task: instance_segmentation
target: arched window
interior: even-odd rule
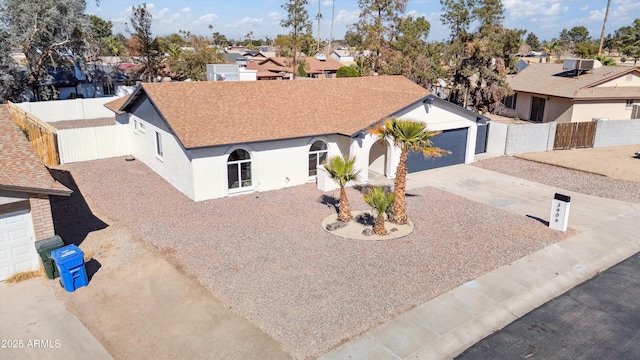
[[[312,177],[317,175],[317,167],[326,161],[328,150],[327,144],[325,142],[318,140],[313,143],[310,148],[309,155],[309,176]]]
[[[251,157],[248,151],[241,149],[237,149],[230,154],[227,162],[228,170],[228,189],[234,189],[243,188],[252,186]]]

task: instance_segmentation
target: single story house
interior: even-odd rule
[[[345,49],[335,49],[337,50],[333,50],[329,56],[333,59],[343,64],[344,65],[350,65],[356,62],[353,55],[351,50]]]
[[[602,66],[586,71],[580,71],[577,75],[575,70],[563,71],[563,64],[531,63],[516,75],[508,75],[507,80],[514,92],[512,96],[507,97],[502,101],[506,109],[503,115],[536,122],[580,122],[591,121],[595,118],[605,118],[609,120],[632,119],[634,105],[640,106],[640,67]],[[637,110],[635,119],[640,117]]]
[[[71,194],[70,190],[54,180],[34,152],[24,134],[11,118],[6,105],[1,105],[0,110],[0,170],[0,228],[0,282],[17,273],[25,271],[36,270],[39,266],[39,258],[34,245],[35,241],[46,239],[55,235],[49,199],[49,195],[58,195],[67,196]]]
[[[356,167],[361,170],[362,181],[367,182],[370,171],[393,179],[400,155],[398,148],[369,134],[367,129],[392,116],[426,122],[430,130],[443,130],[442,134],[434,138],[434,145],[450,150],[452,155],[430,160],[419,154],[412,154],[408,162],[410,172],[448,165],[474,162],[474,153],[485,151],[487,122],[486,118],[436,97],[420,86],[401,76],[382,76],[309,81],[209,82],[145,83],[127,98],[122,98],[104,105],[116,113],[116,121],[130,126],[130,142],[131,153],[191,199],[198,201],[257,191],[266,191],[318,181],[319,166],[330,156],[356,157]]]

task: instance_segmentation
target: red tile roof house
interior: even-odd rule
[[[35,241],[41,240],[54,236],[54,230],[49,199],[49,195],[70,195],[71,191],[55,181],[35,154],[27,139],[11,118],[5,105],[0,107],[0,281],[4,280],[15,273],[26,271],[35,270],[39,267],[39,258],[34,245]]]
[[[328,157],[339,155],[344,157],[355,156],[364,182],[368,180],[369,170],[393,179],[399,158],[399,150],[388,142],[380,142],[366,130],[390,116],[426,121],[431,130],[446,130],[433,141],[438,146],[450,149],[453,153],[445,158],[425,159],[420,153],[410,157],[409,170],[414,171],[452,164],[473,162],[477,144],[482,152],[486,137],[475,140],[479,127],[486,129],[486,118],[437,98],[421,87],[401,76],[304,81],[145,83],[127,99],[120,99],[104,105],[116,112],[119,122],[129,121],[132,154],[190,198],[197,201],[257,191],[267,191],[316,181],[324,191],[333,186],[319,165]]]
[[[618,120],[631,119],[634,105],[640,107],[640,67],[631,68],[627,67],[607,66],[598,67],[576,76],[574,71],[565,71],[562,64],[531,63],[517,75],[508,75],[507,80],[515,92],[514,96],[506,98],[503,102],[506,107],[505,116],[514,117],[535,122],[550,122],[554,121],[559,123],[591,121],[595,118],[606,118],[610,120]]]

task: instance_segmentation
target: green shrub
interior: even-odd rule
[[[338,78],[353,77],[359,77],[359,73],[358,70],[353,67],[348,66],[344,66],[339,68],[336,75]]]

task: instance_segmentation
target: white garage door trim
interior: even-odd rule
[[[27,271],[36,270],[39,264],[37,252],[34,245],[34,232],[31,214],[28,209],[4,214],[0,214],[0,281],[4,281],[7,278],[16,273]]]

